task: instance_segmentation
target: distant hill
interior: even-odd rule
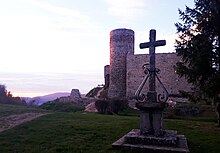
[[[25,100],[27,104],[34,105],[38,105],[38,106],[43,104],[43,103],[57,99],[57,98],[70,96],[70,93],[68,92],[57,92],[59,93],[55,93],[42,96],[32,97],[34,98],[22,97],[24,98],[21,98]]]

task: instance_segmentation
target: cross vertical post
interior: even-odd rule
[[[150,74],[149,83],[149,91],[154,92],[156,91],[155,86],[156,86],[155,77],[154,71],[155,71],[155,48],[154,43],[156,39],[156,30],[150,30],[150,44],[149,48],[150,60],[150,72],[153,72]]]
[[[157,74],[155,58],[155,48],[159,46],[163,46],[167,44],[165,40],[160,40],[156,41],[156,30],[152,29],[151,28],[150,33],[149,42],[141,43],[140,45],[140,49],[149,48],[149,52],[150,60],[149,58],[150,64],[149,62],[150,66],[148,69],[149,81],[149,90],[147,93],[147,99],[145,99],[144,103],[138,103],[137,106],[140,110],[141,111],[140,118],[141,121],[140,126],[140,130],[141,134],[145,135],[146,134],[150,134],[155,136],[159,136],[163,135],[162,125],[163,117],[163,112],[164,106],[160,104],[157,99],[156,84],[156,76]]]
[[[151,28],[150,33],[149,42],[143,43],[140,44],[140,49],[149,48],[150,61],[149,78],[149,90],[147,94],[147,96],[150,102],[157,102],[156,84],[156,72],[155,51],[155,47],[162,46],[166,45],[166,41],[164,40],[160,40],[156,41],[156,30],[152,29]]]

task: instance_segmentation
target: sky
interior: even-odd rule
[[[28,96],[30,97],[58,92],[69,92],[73,89],[77,88],[84,94],[94,87],[104,83],[104,66],[109,64],[109,35],[111,30],[122,28],[132,29],[135,33],[135,54],[143,54],[148,53],[148,50],[139,50],[138,44],[149,40],[149,29],[157,29],[157,39],[165,39],[168,45],[156,49],[156,52],[174,52],[174,44],[176,36],[176,29],[174,24],[180,21],[179,18],[178,9],[185,10],[185,5],[193,7],[194,3],[193,0],[111,0],[0,0],[0,84],[6,85],[8,91],[11,91],[14,96]]]

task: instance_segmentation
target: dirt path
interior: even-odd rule
[[[49,114],[47,113],[23,113],[25,114],[12,115],[2,118],[0,118],[0,132],[7,130],[23,123],[26,122],[30,121],[44,115]]]

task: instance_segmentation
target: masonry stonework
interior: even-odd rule
[[[105,83],[104,86],[105,88],[109,88],[110,80],[110,65],[106,65],[104,68],[104,79]]]
[[[179,91],[190,91],[191,87],[184,78],[180,78],[175,72],[175,67],[176,63],[180,60],[176,53],[157,53],[156,56],[156,68],[157,68],[161,69],[158,75],[160,79],[164,85],[167,90],[169,94],[179,94]],[[149,55],[147,54],[140,54],[138,55],[128,55],[127,58],[127,67],[126,92],[126,96],[129,97],[134,97],[134,95],[138,87],[141,83],[145,75],[142,66],[147,63],[149,63]],[[157,81],[156,83],[156,89],[158,93],[159,94],[163,92],[162,88],[161,87]],[[144,88],[143,93],[147,93],[148,88],[147,84]]]
[[[109,98],[133,98],[138,87],[141,83],[145,75],[142,67],[144,64],[149,63],[149,54],[134,54],[134,31],[127,29],[117,29],[110,32],[110,64],[109,68],[110,70],[110,81],[108,94]],[[180,78],[175,72],[175,64],[181,59],[174,53],[156,53],[156,68],[160,68],[160,72],[158,75],[160,79],[170,94],[179,94],[179,91],[191,91],[191,86],[184,78]],[[162,89],[156,81],[156,89],[158,94],[162,93]],[[143,92],[147,94],[148,88],[148,84],[144,88]]]
[[[126,67],[127,63],[127,55],[132,54],[134,54],[134,31],[129,29],[115,29],[110,32],[110,81],[108,93],[108,97],[111,98],[117,98],[121,99],[126,97],[126,77],[127,71]]]

